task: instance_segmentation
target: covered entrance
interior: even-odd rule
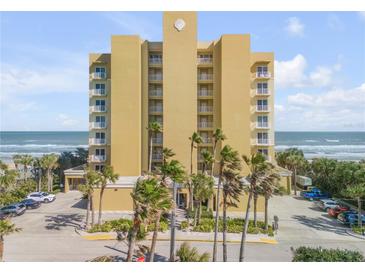
[[[65,193],[69,191],[78,191],[80,186],[81,185],[85,183],[84,175],[85,173],[85,167],[86,166],[82,165],[69,169],[65,170],[64,173],[65,177],[64,188],[63,188]]]

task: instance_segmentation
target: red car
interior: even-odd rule
[[[328,209],[328,211],[327,211],[329,215],[330,216],[336,218],[337,218],[337,216],[341,213],[349,210],[349,208],[345,206],[341,205],[340,206],[336,206],[338,207]]]

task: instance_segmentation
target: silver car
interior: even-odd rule
[[[13,216],[18,216],[24,214],[24,213],[26,210],[26,206],[21,204],[13,204],[6,206],[0,209],[0,210],[4,215]]]

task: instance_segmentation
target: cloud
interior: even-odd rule
[[[156,32],[161,28],[148,20],[146,20],[145,16],[141,15],[124,12],[110,12],[112,13],[107,13],[106,18],[115,24],[120,28],[122,28],[123,34],[129,34],[140,35],[142,39],[152,40],[152,38],[157,36]]]
[[[365,83],[357,87],[348,89],[330,89],[324,92],[314,94],[310,94],[301,92],[291,95],[287,97],[287,102],[281,106],[279,111],[276,112],[277,129],[280,130],[365,130]]]
[[[62,126],[67,127],[72,127],[76,126],[80,124],[80,121],[76,119],[72,118],[69,116],[65,114],[62,113],[58,115],[57,120],[59,121]]]
[[[275,60],[275,83],[278,88],[293,88],[316,87],[323,87],[331,85],[333,82],[335,73],[341,70],[341,65],[340,60],[335,64],[331,66],[317,66],[313,71],[307,72],[308,63],[305,57],[301,54],[297,54],[293,59],[281,61]]]
[[[302,24],[299,18],[295,17],[291,17],[286,20],[287,24],[285,28],[285,29],[290,35],[294,36],[298,36],[300,37],[304,35],[304,31],[305,27],[304,24]]]
[[[330,14],[328,17],[327,22],[328,27],[333,30],[337,31],[341,31],[345,30],[345,25],[342,21],[338,15],[334,14]]]

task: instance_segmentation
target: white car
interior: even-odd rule
[[[47,203],[54,201],[56,197],[54,194],[52,194],[45,192],[32,192],[34,193],[30,193],[27,197],[28,199],[32,199],[36,201]]]
[[[335,208],[339,206],[339,203],[333,200],[321,200],[323,201],[319,201],[318,205],[322,210],[327,211],[328,209]]]

